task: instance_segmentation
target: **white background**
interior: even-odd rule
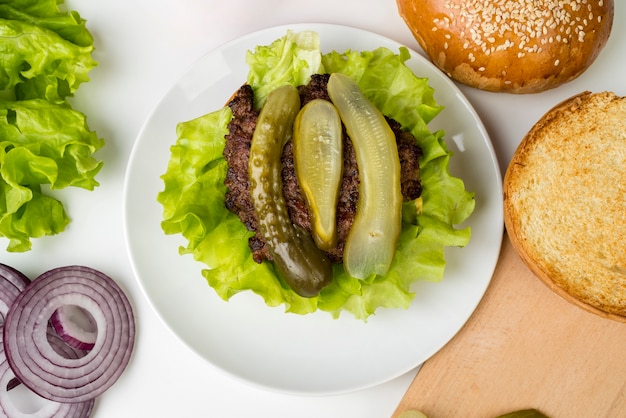
[[[67,0],[67,8],[79,11],[95,38],[98,67],[90,73],[91,81],[81,86],[73,100],[73,106],[87,114],[90,127],[106,140],[108,144],[96,155],[106,163],[97,178],[102,185],[93,192],[69,189],[58,195],[68,208],[72,221],[67,231],[58,236],[36,240],[31,251],[23,254],[10,254],[5,251],[6,241],[0,239],[0,261],[13,266],[33,277],[47,269],[61,265],[82,264],[100,269],[115,278],[127,292],[135,309],[138,331],[135,352],[129,367],[116,384],[98,399],[93,416],[100,418],[141,417],[383,417],[391,415],[415,376],[413,372],[371,389],[351,394],[326,397],[302,397],[269,392],[236,380],[203,361],[180,343],[160,321],[141,292],[132,271],[125,245],[122,214],[124,176],[129,156],[138,132],[151,111],[176,79],[200,57],[223,43],[256,30],[283,24],[310,22],[334,23],[362,28],[384,35],[419,51],[417,44],[399,16],[393,0],[318,0],[314,2],[290,0],[107,0]],[[585,90],[596,91],[611,90],[626,97],[626,55],[622,52],[626,34],[622,21],[626,20],[626,3],[615,1],[615,22],[611,39],[593,66],[575,81],[545,93],[522,96],[484,92],[460,86],[481,117],[492,139],[503,173],[517,145],[528,130],[547,110],[565,98]]]

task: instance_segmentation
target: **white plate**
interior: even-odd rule
[[[175,125],[220,108],[247,77],[245,53],[258,45],[265,45],[284,35],[287,30],[316,30],[319,34],[323,51],[371,50],[381,46],[397,51],[400,45],[389,39],[360,29],[326,24],[298,24],[264,30],[232,41],[202,57],[176,82],[148,118],[139,135],[129,162],[125,188],[125,226],[127,243],[134,271],[149,302],[166,325],[180,340],[201,357],[229,374],[261,387],[294,394],[338,394],[366,388],[388,381],[414,369],[436,352],[457,333],[475,309],[490,281],[499,254],[503,231],[501,176],[490,140],[476,113],[457,87],[429,62],[415,52],[407,63],[417,75],[429,78],[437,100],[446,109],[431,123],[432,130],[445,129],[449,146],[455,153],[451,163],[451,172],[465,180],[467,189],[476,192],[476,209],[468,222],[472,229],[471,243],[464,249],[447,249],[447,269],[441,283],[419,283],[415,288],[416,296],[409,310],[380,310],[365,323],[345,314],[336,321],[324,312],[302,316],[284,313],[283,308],[268,308],[259,297],[250,292],[240,293],[227,302],[220,299],[206,283],[200,271],[205,266],[178,254],[178,246],[185,243],[181,236],[165,236],[161,229],[162,209],[155,196],[164,188],[160,177],[166,170],[171,145],[176,142]]]

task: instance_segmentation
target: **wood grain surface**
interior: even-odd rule
[[[569,303],[551,291],[523,263],[505,235],[499,261],[491,283],[477,309],[461,331],[441,350],[424,364],[401,401],[393,417],[408,409],[420,409],[430,418],[490,418],[519,409],[535,408],[552,418],[626,417],[626,324],[597,316]]]

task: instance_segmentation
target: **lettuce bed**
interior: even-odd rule
[[[408,308],[414,296],[410,289],[412,283],[421,280],[440,281],[445,269],[444,246],[465,246],[470,238],[470,227],[459,229],[454,227],[467,219],[474,209],[474,195],[466,190],[463,181],[450,175],[448,165],[451,154],[444,143],[442,131],[432,132],[426,126],[442,109],[435,101],[427,80],[416,76],[404,63],[411,55],[402,47],[397,54],[385,48],[362,52],[354,51],[321,53],[317,34],[313,32],[289,32],[284,37],[248,53],[247,59],[250,69],[247,82],[255,89],[257,106],[261,106],[267,94],[275,88],[288,83],[296,86],[307,82],[311,74],[341,72],[355,79],[363,91],[385,115],[392,117],[413,133],[425,154],[420,162],[423,191],[421,199],[403,204],[403,228],[393,263],[387,275],[360,280],[347,276],[341,264],[334,267],[334,281],[315,298],[303,298],[294,293],[280,278],[270,262],[259,264],[253,261],[248,245],[249,232],[236,216],[225,208],[225,178],[227,166],[222,155],[228,123],[233,115],[227,107],[177,125],[177,142],[171,148],[171,156],[166,172],[161,176],[165,187],[156,197],[163,207],[162,229],[167,234],[182,234],[189,243],[179,249],[181,254],[189,254],[209,267],[201,272],[211,286],[224,301],[241,291],[252,291],[261,296],[269,306],[284,305],[287,312],[305,314],[319,310],[326,311],[337,317],[346,310],[359,319],[366,319],[379,308]]]
[[[92,55],[94,48],[93,38],[79,14],[74,11],[63,11],[58,7],[62,0],[14,0],[0,2],[0,142],[0,237],[9,238],[8,252],[23,252],[31,249],[31,238],[56,234],[64,230],[69,221],[62,202],[46,194],[43,184],[53,190],[72,186],[92,190],[99,184],[94,178],[103,164],[92,156],[105,142],[87,127],[85,114],[71,108],[67,98],[73,95],[81,84],[89,80],[88,74],[97,64]]]

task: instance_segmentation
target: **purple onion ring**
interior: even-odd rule
[[[85,266],[68,266],[54,269],[44,273],[35,279],[19,294],[7,313],[3,331],[4,350],[10,367],[21,382],[41,397],[63,403],[84,402],[95,398],[116,382],[128,364],[134,347],[135,331],[134,315],[130,304],[124,293],[113,280],[101,272]],[[67,358],[52,346],[47,336],[49,320],[57,309],[66,305],[75,305],[87,311],[94,318],[97,328],[97,335],[93,348],[80,358]]]
[[[0,326],[4,324],[4,319],[10,307],[19,294],[23,291],[30,282],[27,276],[15,269],[9,266],[0,263]]]
[[[76,403],[62,403],[49,400],[46,400],[41,408],[32,414],[27,414],[18,409],[14,404],[7,389],[15,379],[14,375],[6,359],[2,344],[0,344],[0,418],[36,416],[42,418],[88,418],[91,414],[95,403],[94,399]],[[51,337],[54,345],[54,341],[58,342],[60,346],[67,347],[62,340],[58,339],[54,333]],[[67,352],[67,348],[61,348],[70,355],[71,352]],[[74,355],[81,356],[80,352]]]
[[[85,350],[91,350],[94,346],[97,335],[97,328],[95,322],[91,316],[78,307],[73,305],[66,305],[57,309],[53,314],[50,320],[51,325],[62,340],[68,345],[75,348]]]

